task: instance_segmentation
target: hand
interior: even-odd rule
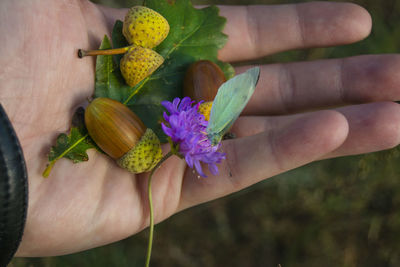
[[[76,53],[78,48],[96,48],[105,34],[109,34],[114,20],[123,18],[125,11],[96,6],[90,2],[74,0],[69,1],[37,0],[26,2],[3,0],[0,4],[0,20],[0,33],[3,37],[0,61],[0,100],[11,119],[23,147],[29,175],[29,207],[25,233],[18,252],[18,256],[40,256],[66,254],[113,242],[138,232],[148,226],[147,191],[147,174],[134,176],[118,167],[107,156],[89,150],[90,162],[73,165],[69,160],[59,160],[48,179],[42,179],[41,174],[46,163],[46,153],[59,133],[67,131],[74,109],[94,92],[94,58],[78,59]],[[220,176],[197,179],[183,161],[175,157],[171,158],[157,171],[153,181],[153,197],[156,221],[161,221],[181,210],[231,193],[274,175],[323,158],[370,152],[390,148],[398,144],[400,135],[400,107],[391,101],[400,99],[399,58],[393,55],[370,55],[350,58],[286,64],[262,65],[261,76],[256,92],[245,111],[245,115],[238,120],[233,129],[240,138],[223,142],[223,149],[228,158],[220,167]],[[230,40],[220,54],[221,60],[232,61],[251,59],[290,49],[338,45],[357,41],[369,35],[372,20],[366,11],[356,5],[343,3],[309,3],[294,5],[247,7],[221,7],[221,14],[229,19],[226,28]],[[335,109],[324,110],[333,106],[343,106]]]

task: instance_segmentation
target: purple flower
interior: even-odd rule
[[[165,101],[161,103],[167,110],[169,115],[164,111],[164,118],[166,122],[161,125],[163,130],[170,138],[174,145],[178,146],[178,151],[185,159],[188,165],[192,168],[194,167],[201,176],[206,177],[202,169],[200,161],[201,162],[208,164],[210,172],[215,175],[219,173],[216,164],[221,162],[225,157],[225,153],[218,152],[220,144],[213,146],[209,140],[206,131],[208,123],[198,111],[200,103],[195,104],[189,97],[185,97],[181,100],[176,97],[173,102]]]

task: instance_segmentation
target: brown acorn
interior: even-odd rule
[[[188,96],[192,99],[196,101],[213,101],[217,93],[218,89],[226,80],[225,76],[223,72],[218,65],[208,60],[201,60],[192,64],[188,69],[185,75],[184,82],[184,96]]]
[[[128,107],[117,101],[107,98],[96,98],[90,103],[85,112],[85,123],[89,134],[95,142],[104,152],[117,161],[120,166],[133,173],[138,173],[150,171],[162,159],[162,153],[159,139],[151,129],[145,127],[142,121]]]

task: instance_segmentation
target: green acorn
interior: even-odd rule
[[[150,75],[164,62],[164,58],[156,52],[150,49],[136,46],[131,46],[120,61],[120,69],[123,76],[127,84],[132,87]]]
[[[154,10],[141,6],[135,6],[128,11],[123,24],[123,34],[127,40],[130,46],[120,48],[100,50],[88,50],[78,49],[78,56],[81,58],[87,56],[108,55],[125,54],[120,63],[120,70],[127,84],[132,87],[136,85],[145,78],[152,74],[164,61],[163,57],[151,49],[158,45],[167,37],[170,28],[167,20]]]
[[[128,85],[132,87],[136,85],[145,78],[152,74],[157,68],[161,66],[164,61],[164,58],[152,49],[145,48],[133,45],[126,47],[113,49],[99,50],[78,50],[78,57],[103,55],[107,55],[124,54],[120,62],[120,70],[123,77],[125,81]]]
[[[130,9],[125,17],[123,25],[123,34],[130,45],[132,44],[146,48],[154,48],[159,44],[167,37],[170,28],[167,20],[161,15],[157,12],[149,8],[142,6],[135,6]]]
[[[102,150],[111,157],[122,167],[133,173],[140,173],[152,170],[162,158],[162,153],[159,139],[151,129],[145,127],[142,121],[128,108],[120,102],[107,98],[96,98],[90,103],[85,112],[85,122],[89,135]]]

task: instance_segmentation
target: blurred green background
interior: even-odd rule
[[[391,150],[372,154],[334,159],[317,162],[267,180],[233,195],[181,212],[156,226],[152,260],[152,266],[186,266],[190,267],[209,266],[294,266],[400,266],[400,149],[396,148]],[[286,52],[264,58],[259,63],[299,61],[377,53],[395,53],[399,51],[400,41],[400,1],[392,0],[379,1],[365,0],[352,1],[363,6],[372,14],[374,24],[372,34],[365,40],[356,44],[332,48],[320,48]],[[14,259],[11,266],[143,266],[147,243],[148,231],[144,231],[128,239],[102,247],[67,256],[25,259]],[[254,0],[249,1],[239,0],[197,0],[193,4],[273,4],[303,2],[308,1]],[[142,2],[127,0],[96,0],[96,2],[115,7],[128,7]]]

